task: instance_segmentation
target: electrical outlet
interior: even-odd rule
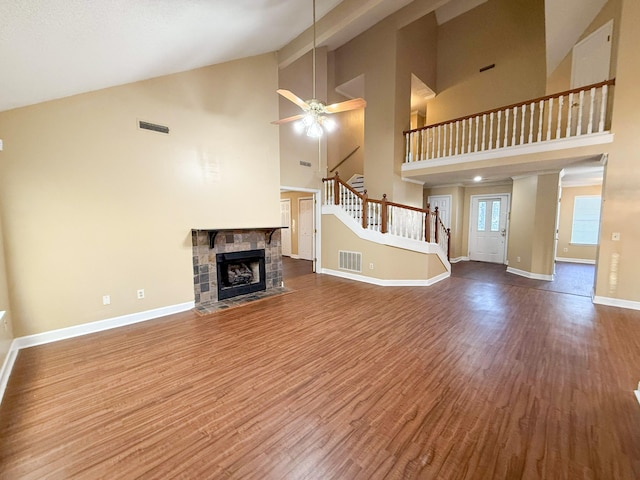
[[[103,305],[110,305],[111,301],[110,299],[110,295],[105,295],[102,297]]]
[[[374,268],[374,264],[372,263],[369,264],[369,269],[373,270]]]
[[[519,264],[521,261],[521,257],[519,256],[517,256],[516,260]]]
[[[613,232],[612,235],[612,241],[619,241],[620,239],[620,233],[618,232]]]
[[[563,250],[564,253],[567,253],[568,252],[568,248],[566,247],[564,247]]]
[[[144,289],[140,289],[138,290],[137,291],[137,299],[144,299],[145,297],[145,293]]]

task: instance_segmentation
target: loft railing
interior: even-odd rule
[[[615,79],[499,108],[404,132],[405,140],[405,163],[449,157],[525,145],[538,144],[558,140],[598,134],[608,131],[610,126],[609,90],[615,83]]]
[[[424,209],[400,204],[388,201],[385,194],[381,200],[369,199],[366,190],[362,195],[341,179],[336,171],[335,177],[323,178],[324,188],[324,197],[323,204],[340,206],[344,211],[358,222],[363,228],[404,238],[439,244],[449,259],[450,243],[450,229],[445,227],[438,213],[438,206],[432,212],[428,206]]]

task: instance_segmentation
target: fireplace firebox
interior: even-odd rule
[[[216,268],[217,272],[218,300],[230,298],[240,295],[266,290],[265,250],[248,250],[239,252],[221,253],[216,254]]]

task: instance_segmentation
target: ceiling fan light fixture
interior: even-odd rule
[[[337,128],[337,124],[333,118],[325,117],[323,117],[323,121],[322,124],[324,128],[328,133],[332,132]]]
[[[315,122],[307,128],[306,134],[308,137],[315,138],[321,138],[323,134],[323,130],[319,123]]]

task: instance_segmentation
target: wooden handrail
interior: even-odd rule
[[[449,258],[450,236],[450,229],[445,228],[439,216],[438,207],[431,211],[429,205],[424,209],[388,201],[384,193],[382,200],[372,199],[369,198],[366,190],[361,194],[347,183],[341,180],[337,171],[334,176],[321,179],[324,182],[335,182],[336,184],[333,189],[333,205],[341,205],[341,195],[340,188],[336,185],[342,185],[351,193],[362,201],[362,211],[360,216],[363,228],[368,228],[367,204],[369,203],[381,205],[380,210],[380,233],[388,233],[388,206],[409,210],[425,214],[425,223],[424,227],[425,241],[430,242],[431,238],[431,217],[435,217],[435,242],[439,244],[439,225],[447,235],[447,258]]]
[[[337,169],[339,167],[352,156],[353,156],[360,147],[361,146],[355,146],[357,147],[342,160],[335,166],[330,170],[330,173]]]
[[[615,85],[615,78],[609,80],[553,94],[540,97],[522,102],[501,107],[453,119],[415,129],[403,131],[403,136],[412,133],[458,122],[463,121],[480,116],[507,110],[548,100],[552,98],[559,98],[570,94],[602,87],[606,85],[612,86]]]

